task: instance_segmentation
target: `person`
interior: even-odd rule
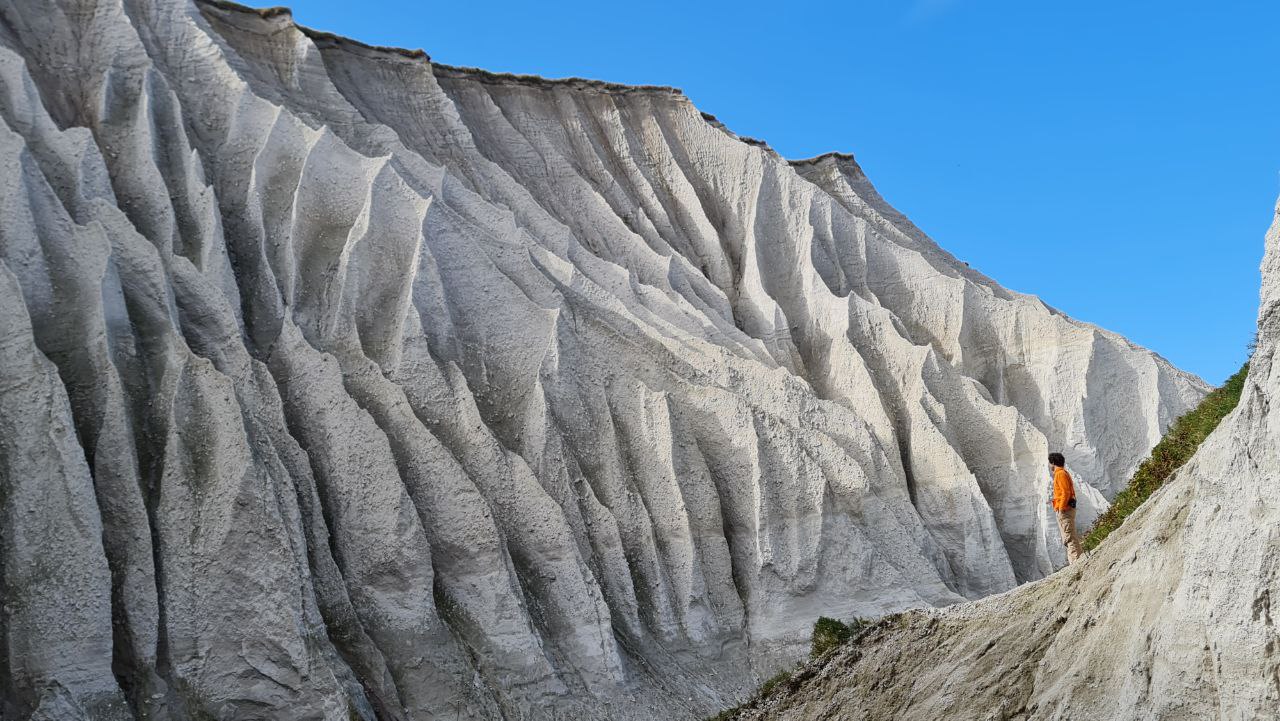
[[[1053,479],[1053,491],[1051,503],[1057,515],[1058,523],[1064,545],[1067,551],[1068,564],[1074,563],[1083,553],[1081,541],[1076,526],[1076,501],[1072,476],[1065,470],[1065,460],[1063,454],[1054,452],[1047,455]]]

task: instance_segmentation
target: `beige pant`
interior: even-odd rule
[[[1057,517],[1062,539],[1067,551],[1068,564],[1073,563],[1082,555],[1083,551],[1080,538],[1076,528],[1076,509],[1069,507],[1057,513]]]

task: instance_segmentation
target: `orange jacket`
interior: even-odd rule
[[[1053,509],[1060,512],[1067,509],[1071,500],[1075,498],[1073,481],[1069,473],[1063,467],[1056,467],[1053,473]]]

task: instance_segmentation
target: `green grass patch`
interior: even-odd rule
[[[815,624],[812,635],[810,657],[815,658],[844,643],[852,636],[852,629],[846,624],[838,620],[823,616],[819,618]]]
[[[819,618],[813,628],[810,658],[816,658],[837,647],[849,641],[856,633],[872,623],[866,619],[856,618],[847,623],[824,616]]]
[[[1093,550],[1176,471],[1190,459],[1203,441],[1236,406],[1240,398],[1248,368],[1247,363],[1220,387],[1208,394],[1197,407],[1179,418],[1138,468],[1128,485],[1116,496],[1108,510],[1099,517],[1083,542],[1085,550]]]
[[[779,672],[764,682],[761,686],[758,693],[758,698],[763,699],[769,697],[777,687],[790,680],[793,674],[793,670],[788,669]]]
[[[816,658],[839,646],[849,642],[858,633],[875,623],[869,619],[855,618],[847,623],[827,617],[820,617],[815,624],[811,641],[811,658]],[[791,680],[797,671],[805,667],[801,666],[795,668],[782,670],[764,682],[747,702],[706,718],[705,721],[728,721],[735,718],[745,709],[754,707],[760,702],[767,699],[777,690]]]
[[[734,718],[745,709],[754,706],[759,702],[766,699],[778,688],[790,680],[795,673],[795,669],[784,669],[764,682],[747,702],[738,706],[727,709],[714,716],[707,717],[704,721],[729,721]]]

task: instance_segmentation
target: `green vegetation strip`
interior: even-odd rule
[[[1150,456],[1141,464],[1126,488],[1115,497],[1108,511],[1100,516],[1084,540],[1084,550],[1093,550],[1176,471],[1190,459],[1202,442],[1236,406],[1240,398],[1248,368],[1248,363],[1228,379],[1225,384],[1208,394],[1197,407],[1179,418],[1152,451]]]
[[[855,618],[847,624],[838,620],[823,616],[819,618],[814,627],[811,638],[811,658],[817,658],[850,640],[855,633],[869,627],[873,621],[860,618]]]

